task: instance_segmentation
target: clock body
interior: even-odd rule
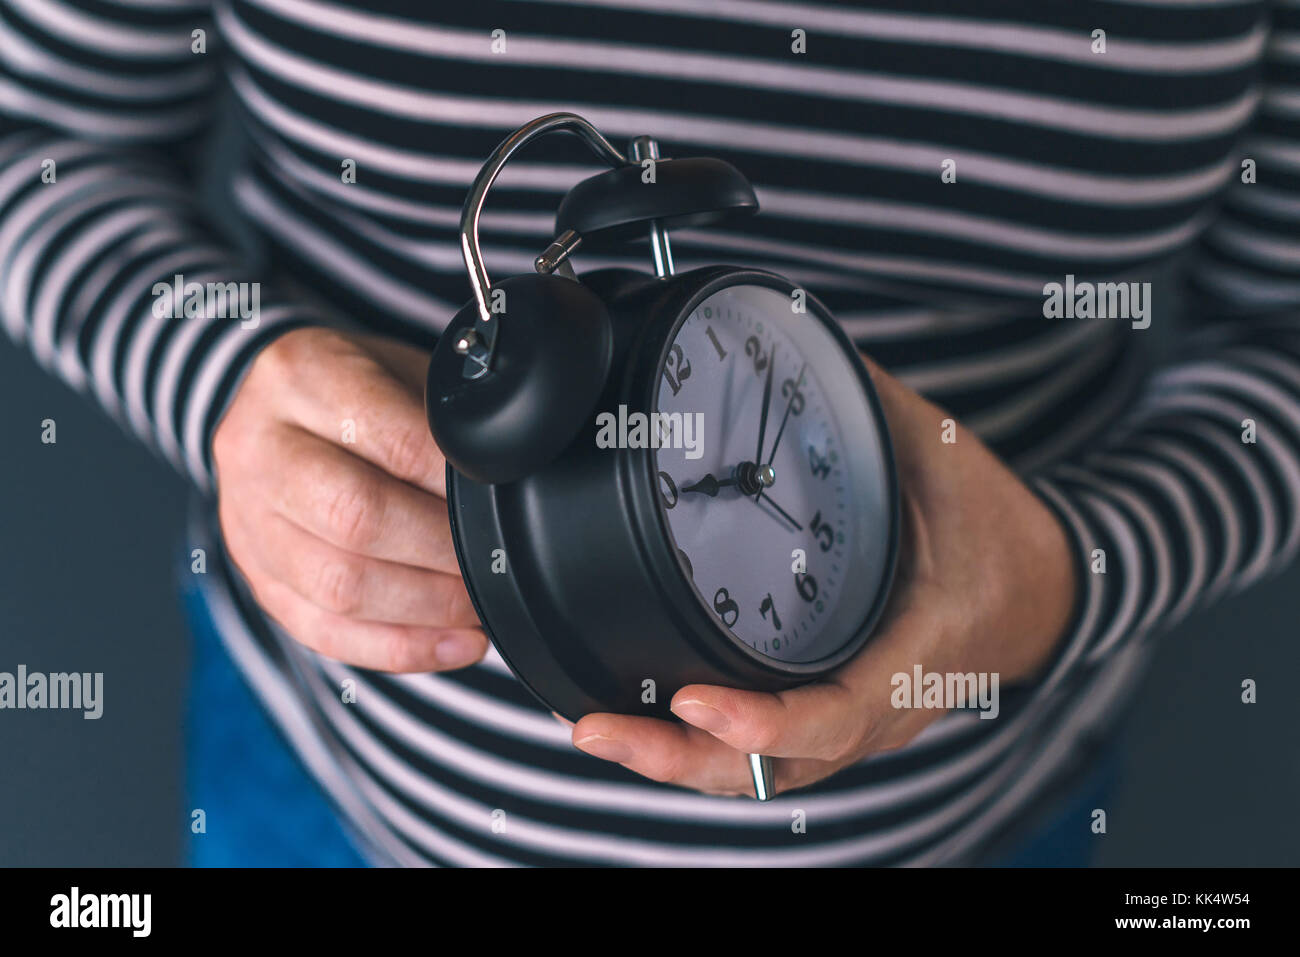
[[[519,480],[498,485],[475,483],[449,467],[447,481],[452,532],[467,588],[492,642],[517,676],[547,707],[572,721],[596,711],[667,716],[672,695],[692,682],[774,692],[816,679],[845,663],[868,641],[890,593],[899,542],[898,487],[886,422],[868,376],[853,346],[821,303],[782,277],[762,271],[717,265],[661,279],[629,270],[598,270],[580,280],[608,306],[613,338],[609,377],[586,425],[555,460]]]

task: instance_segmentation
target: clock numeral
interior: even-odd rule
[[[725,359],[727,353],[719,341],[712,327],[708,326],[706,329],[706,334],[715,349],[719,360]]]
[[[831,466],[829,458],[820,455],[815,447],[809,446],[809,452],[810,464],[813,476],[819,478],[824,479],[829,475]]]
[[[783,383],[781,388],[782,396],[788,400],[791,414],[800,415],[804,409],[805,401],[803,393],[799,390],[798,385],[794,379],[787,378]]]
[[[827,553],[832,548],[834,541],[834,533],[832,527],[827,523],[822,522],[820,511],[817,511],[810,522],[810,530],[818,540],[822,551]]]
[[[752,357],[754,361],[755,373],[761,373],[766,370],[769,361],[769,357],[763,353],[762,344],[757,336],[749,336],[746,341],[744,347],[745,354]]]
[[[678,344],[674,344],[666,361],[663,374],[674,396],[678,394],[684,381],[691,376],[691,367],[689,361],[685,359],[682,347]]]
[[[777,631],[782,630],[782,624],[775,608],[771,593],[768,593],[765,597],[760,606],[760,615],[766,620],[769,610],[772,615],[772,621]],[[779,648],[779,643],[776,643],[776,647]]]
[[[727,589],[722,587],[714,595],[714,608],[720,618],[729,628],[734,627],[739,618],[739,607],[736,601],[731,598]]]
[[[817,583],[814,577],[810,574],[795,574],[796,588],[801,598],[805,601],[811,603],[816,599],[818,591]]]
[[[679,496],[677,487],[668,472],[660,471],[658,475],[660,482],[660,490],[661,499],[666,509],[672,509],[677,504]]]

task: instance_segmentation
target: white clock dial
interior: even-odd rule
[[[684,571],[719,626],[760,654],[785,662],[814,662],[830,656],[854,638],[872,614],[888,574],[892,502],[887,444],[878,431],[878,419],[850,357],[811,310],[801,311],[796,297],[762,285],[729,286],[704,300],[679,327],[660,378],[657,401],[664,439],[654,455],[660,506]]]

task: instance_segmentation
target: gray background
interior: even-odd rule
[[[174,591],[186,490],[179,477],[133,442],[79,396],[39,370],[27,356],[0,338],[0,670],[104,671],[105,715],[91,722],[74,712],[0,710],[0,865],[164,865],[178,862],[188,822],[183,805],[182,722],[188,643]],[[1120,792],[1109,811],[1109,834],[1098,838],[1101,863],[1113,865],[1300,865],[1300,769],[1295,682],[1300,665],[1296,626],[1300,571],[1294,570],[1199,616],[1192,627],[1167,635],[1126,728],[1130,744]],[[1241,678],[1254,677],[1259,682],[1259,704],[1240,704]],[[40,444],[40,421],[57,420],[58,444]]]

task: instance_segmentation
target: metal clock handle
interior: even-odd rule
[[[576,114],[560,112],[540,117],[518,128],[495,149],[479,172],[466,199],[460,226],[461,246],[479,316],[475,336],[463,336],[456,351],[467,354],[474,350],[474,361],[486,372],[495,348],[497,320],[487,303],[490,283],[483,260],[478,235],[479,220],[487,194],[501,170],[516,152],[529,142],[551,132],[570,132],[582,139],[595,154],[616,169],[627,164],[627,159],[589,122]],[[561,238],[568,239],[567,248],[560,252],[555,250],[556,243],[539,258],[538,267],[542,272],[542,261],[548,256],[556,257],[552,270],[582,241],[575,233]]]

